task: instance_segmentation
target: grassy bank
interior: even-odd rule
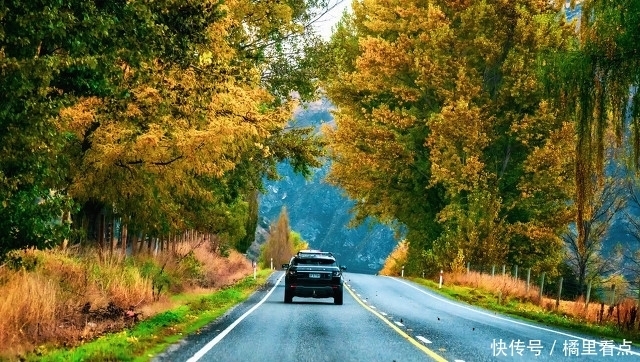
[[[271,270],[260,270],[255,281],[252,275],[232,286],[214,292],[202,294],[202,292],[181,294],[172,298],[177,305],[169,310],[159,313],[137,324],[131,328],[115,333],[111,333],[72,349],[61,349],[28,355],[27,360],[48,361],[145,361],[149,360],[172,344],[190,334],[197,333],[200,329],[226,312],[232,307],[248,298],[259,286],[264,284],[267,278],[271,274]]]
[[[32,249],[11,252],[0,269],[0,360],[17,360],[28,356],[36,356],[56,349],[86,346],[88,342],[107,335],[119,335],[123,340],[113,340],[103,347],[111,353],[117,345],[139,352],[137,340],[162,336],[167,332],[156,334],[157,326],[168,326],[194,318],[196,328],[198,322],[193,316],[195,311],[202,311],[204,315],[217,313],[219,309],[244,298],[244,291],[253,288],[250,281],[244,281],[234,288],[228,288],[252,274],[251,262],[242,254],[232,251],[224,255],[211,251],[208,244],[201,242],[180,244],[171,251],[124,256],[116,253],[108,254],[95,249],[73,250],[52,250],[44,251]],[[129,334],[138,329],[137,334]]]
[[[598,339],[612,339],[619,342],[624,339],[640,343],[640,334],[636,328],[629,329],[620,325],[612,318],[598,322],[593,319],[600,307],[595,302],[585,307],[583,301],[561,301],[559,306],[555,309],[555,300],[544,298],[540,300],[537,289],[527,290],[525,285],[520,281],[513,278],[500,276],[481,276],[486,281],[481,281],[479,276],[464,277],[448,275],[446,280],[456,280],[456,283],[449,283],[439,288],[438,283],[431,280],[419,278],[409,278],[414,282],[423,285],[440,294],[450,299],[460,301],[489,310],[512,316],[520,319],[538,322],[550,326],[562,328],[566,330],[589,334]],[[617,308],[623,309],[631,307],[623,302]]]

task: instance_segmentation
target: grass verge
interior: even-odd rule
[[[640,335],[635,331],[620,330],[616,325],[608,324],[599,325],[588,322],[581,318],[576,318],[566,314],[548,310],[529,301],[521,301],[516,298],[508,298],[502,299],[491,292],[478,288],[456,285],[443,285],[441,289],[435,281],[418,278],[407,278],[437,293],[452,300],[461,301],[471,305],[514,317],[523,320],[541,323],[547,326],[559,327],[567,331],[577,332],[596,336],[598,340],[611,339],[619,343],[624,339],[635,342],[634,345],[639,345]]]
[[[203,327],[222,315],[232,307],[245,300],[260,286],[264,284],[272,271],[266,269],[258,271],[256,280],[251,276],[247,277],[234,285],[206,295],[198,294],[182,294],[172,298],[180,305],[171,309],[157,314],[137,324],[133,327],[117,333],[110,333],[72,349],[59,349],[48,351],[43,349],[26,357],[26,361],[147,361],[163,351],[170,345],[191,334],[196,333]]]

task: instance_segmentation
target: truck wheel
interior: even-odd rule
[[[339,289],[334,296],[334,304],[338,305],[342,305],[343,303],[343,290],[341,289]]]

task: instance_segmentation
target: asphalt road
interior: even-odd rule
[[[530,361],[640,361],[639,348],[606,341],[596,336],[580,335],[537,324],[517,320],[448,300],[404,279],[352,273],[345,274],[346,287],[343,306],[334,305],[332,299],[312,299],[295,297],[292,304],[283,303],[284,287],[283,272],[275,272],[264,288],[198,334],[187,338],[157,357],[155,361],[279,361],[364,361]]]

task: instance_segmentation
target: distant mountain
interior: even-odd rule
[[[352,217],[350,213],[353,203],[343,195],[340,189],[324,181],[330,166],[328,161],[323,167],[315,170],[313,177],[308,180],[294,173],[288,164],[278,165],[282,179],[278,181],[266,181],[267,192],[259,198],[259,224],[256,233],[256,241],[249,252],[250,256],[256,255],[259,245],[265,241],[269,225],[277,219],[284,205],[289,215],[291,229],[300,233],[313,249],[333,252],[341,264],[346,265],[349,271],[368,273],[375,273],[380,270],[385,260],[397,243],[392,229],[378,224],[353,228],[347,226]],[[333,121],[330,111],[331,104],[324,102],[318,102],[301,109],[296,113],[294,122],[296,126],[311,126],[318,127],[324,123]]]

